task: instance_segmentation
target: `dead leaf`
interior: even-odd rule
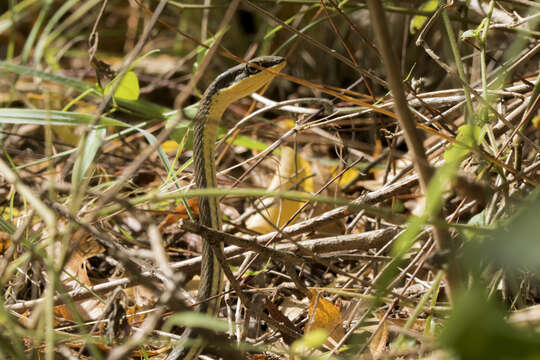
[[[345,333],[343,326],[342,318],[340,309],[329,301],[316,294],[311,295],[308,317],[308,323],[307,321],[305,332],[311,331],[317,329],[324,329],[329,333],[329,337],[336,342],[339,342]],[[326,345],[331,348],[333,348],[332,342],[327,342]]]
[[[281,149],[281,157],[279,167],[276,172],[269,187],[269,191],[273,191],[277,190],[284,191],[290,190],[305,191],[309,193],[313,193],[313,183],[311,167],[309,163],[295,152],[292,148],[283,146]],[[274,231],[274,227],[280,227],[287,222],[304,203],[304,202],[288,200],[277,200],[273,198],[267,198],[262,201],[263,207],[260,214],[258,213],[250,217],[246,222],[246,227],[253,231],[263,234]]]
[[[175,223],[181,219],[187,219],[188,215],[187,211],[183,203],[176,207],[174,211],[167,215],[167,216],[161,223],[159,227],[161,230]],[[198,214],[198,199],[194,198],[187,200],[188,205],[193,213]]]
[[[296,327],[289,319],[289,318],[285,316],[267,296],[265,296],[266,302],[266,307],[269,313],[270,317],[276,321],[297,332],[300,332]],[[282,336],[285,343],[289,345],[293,343],[296,339],[293,338],[287,334],[282,333]]]
[[[74,290],[79,288],[83,285],[89,287],[93,285],[88,276],[87,271],[88,259],[99,254],[103,253],[105,249],[92,237],[84,231],[80,229],[73,234],[74,241],[79,243],[76,249],[72,254],[65,267],[65,273],[62,273],[61,280],[68,289]],[[75,304],[81,316],[86,320],[95,320],[101,316],[104,306],[98,299],[90,299],[77,302]],[[60,305],[55,307],[55,313],[68,320],[73,320],[72,315],[65,305]]]
[[[131,287],[124,290],[127,297],[132,302],[126,306],[126,311],[127,315],[130,315],[129,320],[129,324],[135,324],[142,323],[146,317],[146,314],[137,314],[151,308],[155,305],[158,299],[155,293],[149,289],[141,285]]]
[[[308,297],[301,300],[297,300],[292,296],[284,297],[279,306],[280,311],[288,318],[294,321],[304,316],[305,310],[309,301]]]
[[[388,338],[388,331],[385,321],[381,327],[372,340],[369,345],[369,350],[373,358],[377,358],[381,356],[385,350]]]
[[[9,234],[5,232],[0,232],[0,253],[4,253],[10,245],[11,243]]]
[[[416,319],[413,323],[409,330],[414,331],[420,333],[424,333],[426,326],[426,320],[424,319]],[[405,328],[407,322],[408,322],[409,318],[388,318],[386,322],[390,324],[398,327]]]

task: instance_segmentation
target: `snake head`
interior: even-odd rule
[[[212,98],[219,102],[219,108],[222,108],[237,100],[253,93],[272,80],[276,73],[280,71],[285,66],[286,62],[284,58],[275,56],[263,56],[252,59],[246,64],[240,64],[226,71],[217,77],[216,79],[209,87],[206,94],[208,98]]]

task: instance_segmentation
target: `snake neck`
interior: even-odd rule
[[[199,189],[212,188],[217,188],[215,160],[215,154],[214,150],[217,137],[217,130],[223,111],[215,106],[205,97],[201,100],[200,109],[194,120],[194,147],[195,183]],[[221,226],[219,208],[216,198],[200,197],[199,204],[200,223],[213,229],[220,230]]]
[[[197,187],[201,189],[217,187],[215,159],[214,150],[217,137],[217,129],[223,112],[220,108],[216,108],[206,96],[201,101],[199,111],[194,120],[194,152],[195,180]],[[220,266],[207,239],[203,237],[202,248],[201,275],[198,299],[202,301],[199,307],[200,312],[216,315],[219,309],[219,299],[207,300],[222,291],[222,276]],[[199,222],[204,225],[217,230],[221,230],[221,220],[218,201],[217,197],[199,197]]]

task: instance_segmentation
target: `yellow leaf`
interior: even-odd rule
[[[79,143],[80,139],[80,137],[76,132],[76,128],[62,125],[63,126],[57,125],[59,126],[51,126],[52,129],[56,137],[66,144],[76,147]]]
[[[300,191],[313,192],[313,184],[312,173],[310,165],[307,161],[295,153],[293,149],[289,147],[281,147],[281,157],[279,166],[272,180],[269,190],[273,191],[278,190],[282,191],[295,190]],[[303,202],[288,200],[276,200],[272,198],[267,198],[262,201],[263,204],[261,212],[250,217],[246,222],[246,227],[251,230],[262,234],[274,231],[274,226],[279,227],[283,226],[295,213],[305,203]],[[272,223],[270,224],[267,219]]]
[[[342,319],[340,309],[329,301],[315,294],[313,294],[310,300],[310,304],[308,316],[308,320],[305,331],[307,332],[319,329],[323,329],[329,333],[330,338],[337,342],[343,337],[345,332],[342,323]],[[327,343],[328,347],[333,347],[332,344]]]
[[[428,19],[428,17],[426,16],[421,15],[417,15],[412,18],[410,25],[410,32],[411,34],[415,34],[417,30],[421,29]],[[436,0],[429,0],[425,2],[420,6],[419,10],[429,12],[436,10],[436,9],[438,5],[438,1]]]
[[[339,181],[339,185],[342,189],[348,185],[357,178],[360,172],[356,169],[355,168],[351,168],[343,173]],[[331,170],[332,176],[333,177],[337,175],[339,173],[340,169],[336,166],[332,166]]]
[[[290,118],[282,121],[282,127],[283,127],[287,130],[289,130],[295,127],[296,123],[294,119],[290,119]]]
[[[161,146],[164,152],[168,153],[169,152],[176,151],[177,147],[178,149],[178,144],[176,141],[172,140],[168,140],[164,142],[163,142]]]
[[[539,132],[540,130],[540,115],[535,116],[532,120],[533,125]]]

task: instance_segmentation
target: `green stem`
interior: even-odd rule
[[[439,270],[434,279],[430,288],[422,297],[418,303],[412,314],[407,321],[404,327],[405,331],[406,330],[410,329],[416,320],[419,315],[424,309],[431,295],[435,290],[439,288],[440,282],[444,273],[442,270]],[[405,337],[402,333],[395,342],[396,346],[395,348],[399,349]]]
[[[494,1],[492,0],[490,3],[489,11],[481,34],[480,41],[481,72],[481,76],[483,92],[483,98],[487,101],[489,101],[488,94],[487,67],[486,47],[487,39],[487,35],[492,14],[494,6]],[[492,153],[494,156],[497,152],[496,145],[496,140],[492,130],[492,126],[486,126],[487,133],[490,140]],[[481,123],[483,124],[487,124],[489,120],[488,113],[488,109],[483,109]]]
[[[446,9],[442,9],[441,15],[448,37],[454,58],[457,68],[459,77],[463,82],[467,82],[463,65],[456,40],[455,34]],[[471,117],[474,116],[474,111],[470,94],[469,90],[465,86],[463,89],[466,100],[466,104],[468,115],[470,115],[466,117],[471,123]],[[442,6],[446,3],[444,0],[439,0],[439,5]]]

